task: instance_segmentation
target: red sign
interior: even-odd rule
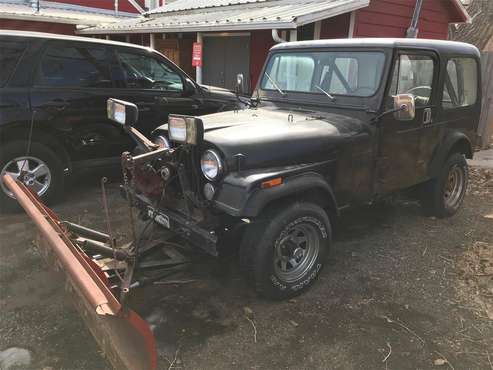
[[[202,44],[200,43],[195,42],[194,44],[193,42],[192,55],[192,66],[195,67],[201,67],[202,65]]]

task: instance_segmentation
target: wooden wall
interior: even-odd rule
[[[371,0],[370,5],[355,12],[355,22],[354,37],[405,37],[407,28],[408,28],[413,14],[416,0]],[[418,25],[419,33],[418,38],[447,39],[448,35],[448,24],[457,18],[457,11],[453,6],[450,0],[424,0]]]

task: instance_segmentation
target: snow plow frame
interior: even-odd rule
[[[135,312],[123,306],[117,299],[111,290],[105,273],[73,240],[74,235],[58,218],[52,210],[45,206],[29,188],[21,182],[5,175],[2,180],[15,196],[16,199],[36,226],[38,230],[37,246],[45,260],[59,272],[64,275],[67,283],[67,290],[73,295],[76,306],[78,310],[106,357],[115,369],[130,370],[152,370],[157,368],[157,354],[154,336],[147,323]]]

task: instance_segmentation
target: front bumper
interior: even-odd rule
[[[184,239],[194,246],[202,249],[209,254],[216,256],[218,255],[217,247],[218,239],[214,230],[208,230],[200,226],[191,218],[175,210],[164,208],[156,209],[150,200],[142,194],[137,194],[129,188],[122,185],[121,190],[122,196],[127,200],[127,194],[131,194],[132,201],[132,205],[141,211],[146,218],[152,218],[155,223],[171,231]]]

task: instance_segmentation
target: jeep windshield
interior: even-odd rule
[[[290,92],[326,95],[329,101],[335,101],[338,96],[369,97],[375,94],[379,87],[385,62],[385,56],[384,52],[360,51],[333,51],[329,50],[316,52],[302,51],[280,52],[272,55],[265,69],[260,86],[261,90],[278,92],[284,96]]]

